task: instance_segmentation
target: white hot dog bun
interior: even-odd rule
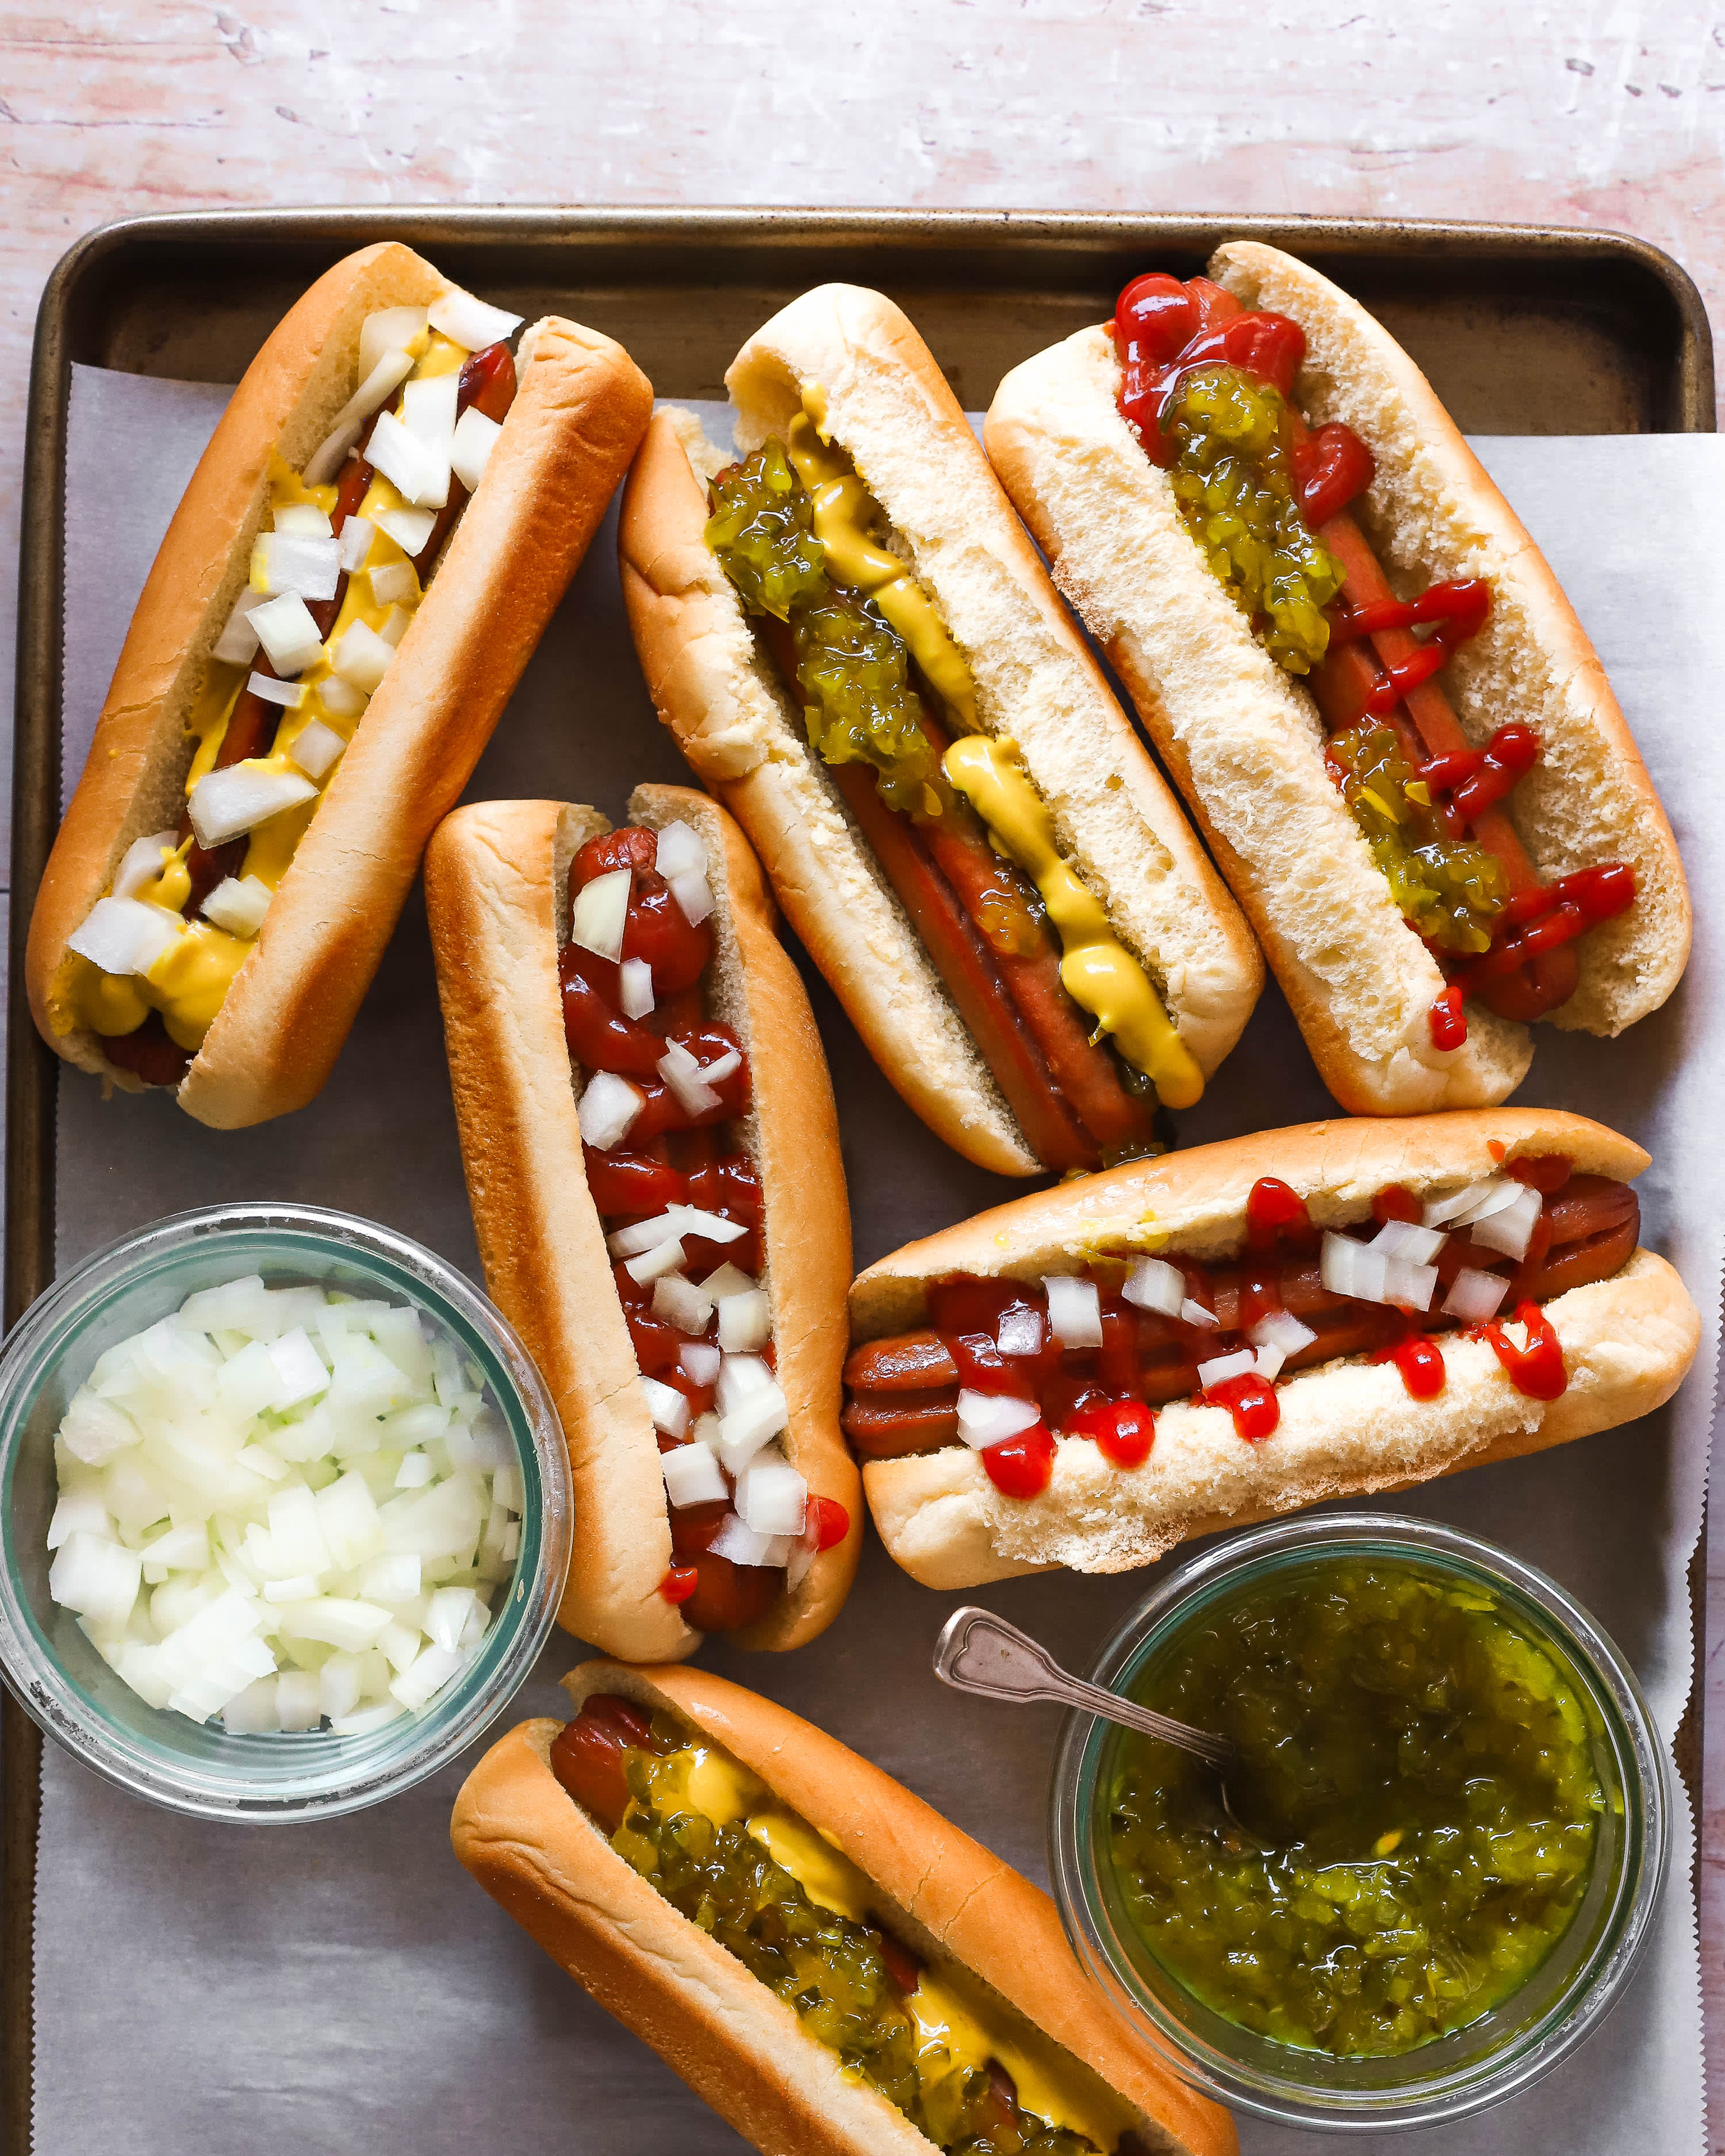
[[[644,2040],[713,2108],[769,2156],[927,2156],[932,2144],[887,2097],[842,2067],[839,2056],[803,2031],[791,2008],[633,1869],[552,1774],[548,1755],[562,1725],[547,1718],[523,1722],[491,1748],[470,1774],[455,1804],[450,1832],[456,1855],[488,1892],[608,2011]],[[588,1662],[563,1680],[576,1712],[593,1693],[619,1694],[650,1712],[665,1709],[727,1752],[866,1878],[868,1918],[927,1961],[946,1958],[968,1971],[1013,2023],[1040,2033],[1063,2083],[1137,2117],[1127,2131],[1147,2156],[1235,2156],[1238,2138],[1226,2112],[1189,2090],[1099,2005],[1070,1948],[1050,1898],[872,1764],[782,1707],[700,1670]]]
[[[582,843],[611,826],[596,810],[546,801],[471,804],[445,819],[427,851],[425,890],[466,1179],[488,1291],[519,1332],[552,1391],[573,1469],[576,1548],[559,1620],[575,1635],[634,1660],[679,1658],[702,1638],[659,1590],[674,1561],[667,1498],[652,1416],[612,1276],[603,1226],[585,1176],[573,1072],[562,1015],[557,952],[569,930],[568,865]],[[860,1486],[837,1424],[850,1253],[848,1208],[830,1083],[804,988],[778,938],[758,867],[732,820],[705,795],[680,787],[642,786],[630,800],[630,820],[655,829],[681,819],[706,843],[716,936],[706,986],[711,1014],[736,1030],[751,1061],[753,1102],[744,1128],[765,1198],[766,1284],[772,1299],[778,1378],[791,1413],[783,1449],[813,1492],[845,1505],[850,1529],[755,1625],[732,1635],[748,1646],[790,1648],[824,1630],[845,1599],[861,1546]]]
[[[1147,459],[1117,408],[1122,374],[1109,327],[1083,331],[1017,367],[1000,383],[986,423],[988,454],[1067,594],[1109,656],[1252,924],[1332,1092],[1352,1112],[1406,1113],[1501,1101],[1520,1083],[1532,1055],[1529,1031],[1470,1001],[1466,1044],[1447,1052],[1434,1047],[1427,1015],[1443,984],[1436,963],[1407,927],[1323,761],[1322,730],[1310,693],[1263,650],[1181,521],[1168,475]],[[1476,742],[1512,718],[1538,727],[1542,758],[1510,797],[1511,819],[1544,881],[1610,860],[1632,865],[1638,892],[1632,907],[1581,937],[1579,988],[1552,1015],[1558,1025],[1614,1035],[1664,1003],[1683,971],[1690,945],[1690,901],[1671,831],[1594,649],[1538,549],[1410,358],[1360,305],[1305,264],[1258,242],[1220,248],[1209,274],[1245,305],[1291,316],[1307,338],[1295,398],[1312,425],[1344,421],[1372,451],[1377,478],[1353,509],[1396,590],[1411,595],[1440,580],[1487,579],[1492,609],[1482,631],[1462,644],[1440,677],[1462,727]]]
[[[883,513],[888,545],[907,562],[973,676],[976,729],[1016,742],[1034,789],[1052,812],[1060,853],[1106,907],[1112,932],[1144,967],[1198,1070],[1208,1077],[1236,1040],[1261,987],[1262,968],[1250,935],[1054,591],[936,362],[904,314],[879,293],[835,284],[804,294],[750,338],[729,371],[739,455],[787,431],[807,401],[829,441],[850,459]],[[662,411],[655,418],[625,489],[619,536],[624,587],[637,649],[656,707],[697,771],[748,831],[787,914],[883,1070],[922,1120],[967,1158],[1001,1173],[1034,1173],[1040,1163],[827,767],[811,748],[801,714],[705,538],[706,483],[730,459],[706,442],[691,414]]]
[[[1049,1486],[1023,1502],[997,1491],[978,1452],[958,1442],[917,1455],[866,1460],[863,1482],[877,1529],[896,1561],[925,1585],[951,1589],[1055,1566],[1111,1573],[1148,1564],[1181,1540],[1336,1497],[1409,1487],[1441,1474],[1553,1446],[1645,1415],[1668,1399],[1687,1373],[1700,1340],[1699,1316],[1681,1279],[1661,1257],[1639,1247],[1613,1276],[1561,1293],[1543,1306],[1561,1347],[1568,1386],[1549,1403],[1523,1396],[1484,1340],[1461,1332],[1440,1334],[1445,1383],[1435,1399],[1412,1398],[1395,1366],[1354,1355],[1285,1376],[1276,1385],[1280,1426],[1263,1442],[1243,1442],[1225,1409],[1185,1399],[1157,1409],[1154,1444],[1142,1467],[1114,1468],[1090,1439],[1060,1439]],[[862,1344],[927,1326],[928,1283],[957,1272],[1036,1282],[1106,1255],[1129,1259],[1158,1252],[1224,1263],[1241,1250],[1246,1197],[1259,1177],[1279,1178],[1303,1198],[1314,1225],[1335,1229],[1369,1221],[1374,1194],[1400,1183],[1423,1202],[1497,1174],[1503,1162],[1562,1153],[1578,1173],[1630,1181],[1649,1163],[1640,1147],[1588,1119],[1556,1111],[1497,1109],[1408,1119],[1339,1120],[1237,1138],[1122,1168],[991,1210],[891,1254],[862,1273],[851,1289],[852,1340]]]
[[[589,329],[548,317],[523,332],[516,355],[518,389],[475,491],[439,557],[433,582],[320,799],[258,932],[177,1091],[180,1106],[218,1128],[249,1125],[305,1105],[323,1086],[388,942],[431,830],[459,796],[544,627],[580,561],[651,413],[650,386],[619,345]],[[141,1081],[104,1054],[104,1035],[75,1020],[67,1004],[68,942],[112,882],[119,860],[134,841],[179,821],[195,743],[187,723],[215,672],[211,651],[247,581],[252,548],[270,501],[272,456],[301,471],[355,388],[362,325],[380,310],[430,304],[454,290],[449,279],[407,247],[390,241],[362,249],[329,270],[290,311],[251,364],[217,427],[163,541],[131,625],[88,758],[49,861],[32,919],[25,971],[32,1009],[44,1039],[66,1059],[128,1091]]]

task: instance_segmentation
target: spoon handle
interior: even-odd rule
[[[1232,1762],[1233,1750],[1227,1739],[1197,1729],[1075,1677],[1060,1667],[1040,1644],[991,1612],[975,1605],[954,1611],[940,1634],[934,1655],[935,1674],[956,1689],[1002,1701],[1049,1700],[1069,1706],[1169,1743],[1194,1754],[1219,1770]]]

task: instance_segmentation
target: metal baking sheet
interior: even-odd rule
[[[543,210],[235,213],[134,220],[89,236],[58,268],[42,302],[33,378],[21,593],[13,837],[12,1009],[8,1043],[7,1323],[50,1279],[54,1265],[55,1060],[37,1040],[22,999],[22,938],[58,813],[64,444],[73,362],[182,380],[232,382],[306,282],[352,248],[384,236],[408,240],[459,277],[531,315],[554,307],[625,341],[665,396],[719,396],[723,367],[747,331],[806,285],[837,275],[882,286],[910,307],[964,403],[982,405],[1008,366],[1106,311],[1122,279],[1149,258],[1190,272],[1222,238],[1245,234],[1294,248],[1359,295],[1414,354],[1464,427],[1479,434],[1682,432],[1713,426],[1711,343],[1698,298],[1681,270],[1652,248],[1612,235],[1518,228],[1324,221],[1064,216]],[[0,2031],[5,2148],[28,2147],[32,1907],[39,1739],[9,1698],[4,1702]],[[1695,1794],[1699,1695],[1679,1741],[1679,1759]]]

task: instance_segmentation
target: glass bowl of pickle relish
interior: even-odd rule
[[[1091,1676],[1097,1685],[1231,1739],[1235,1762],[1220,1776],[1187,1753],[1082,1714],[1068,1717],[1054,1774],[1050,1835],[1055,1895],[1079,1959],[1117,2012],[1183,2074],[1229,2102],[1289,2124],[1373,2131],[1452,2120],[1498,2101],[1545,2073],[1597,2026],[1622,1992],[1647,1940],[1666,1871],[1670,1793],[1666,1752],[1625,1658],[1585,1610],[1547,1576],[1497,1547],[1429,1521],[1362,1513],[1318,1515],[1249,1531],[1177,1567],[1110,1639]]]

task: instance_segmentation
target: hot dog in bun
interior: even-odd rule
[[[520,1332],[554,1394],[574,1470],[576,1547],[560,1620],[578,1636],[636,1660],[678,1658],[716,1630],[761,1648],[799,1645],[829,1623],[845,1598],[860,1548],[860,1486],[837,1424],[850,1258],[848,1211],[830,1083],[805,991],[777,938],[758,868],[735,824],[705,795],[678,787],[642,786],[630,800],[630,825],[615,831],[596,810],[545,802],[490,803],[460,808],[438,829],[426,857],[427,900],[468,1188],[489,1291]]]
[[[1595,653],[1547,564],[1410,358],[1361,305],[1307,264],[1260,243],[1221,247],[1204,277],[1139,276],[1121,294],[1114,319],[1027,360],[1001,382],[986,423],[988,454],[1067,593],[1106,652],[1255,928],[1332,1093],[1354,1113],[1404,1113],[1501,1101],[1526,1075],[1532,1019],[1613,1036],[1662,1004],[1683,972],[1690,945],[1690,902],[1673,835]]]
[[[272,334],[228,403],[169,528],[137,606],[90,750],[37,894],[26,961],[28,992],[38,1028],[59,1055],[124,1090],[170,1087],[187,1112],[221,1128],[249,1125],[304,1105],[324,1084],[388,942],[432,828],[458,797],[606,506],[650,413],[650,387],[619,345],[572,322],[547,317],[514,339],[521,321],[467,295],[406,246],[387,242],[353,254],[321,277]]]
[[[1597,1124],[1562,1111],[1499,1109],[1420,1118],[1331,1122],[1234,1139],[1085,1179],[988,1212],[882,1259],[854,1283],[845,1425],[864,1462],[865,1490],[881,1538],[899,1563],[925,1584],[949,1589],[1053,1566],[1109,1573],[1149,1563],[1181,1539],[1335,1497],[1402,1487],[1610,1428],[1652,1411],[1682,1382],[1699,1343],[1699,1315],[1674,1269],[1638,1242],[1639,1207],[1630,1183],[1649,1163],[1640,1147]]]
[[[757,2147],[776,2156],[855,2156],[984,2148],[1004,2156],[1234,2156],[1238,2142],[1227,2113],[1181,2084],[1090,1992],[1048,1897],[877,1768],[785,1709],[703,1671],[593,1662],[565,1678],[574,1718],[526,1722],[493,1747],[470,1775],[454,1805],[451,1836],[459,1860],[548,1953]]]
[[[657,708],[694,766],[747,830],[789,919],[886,1075],[927,1124],[969,1159],[1005,1174],[1093,1167],[1155,1148],[1157,1107],[1189,1106],[1240,1034],[1262,982],[1250,936],[1055,593],[935,361],[902,313],[880,294],[837,284],[805,294],[750,338],[726,377],[737,408],[735,458],[706,442],[691,414],[660,412],[631,471],[619,526],[623,583],[637,649]]]

